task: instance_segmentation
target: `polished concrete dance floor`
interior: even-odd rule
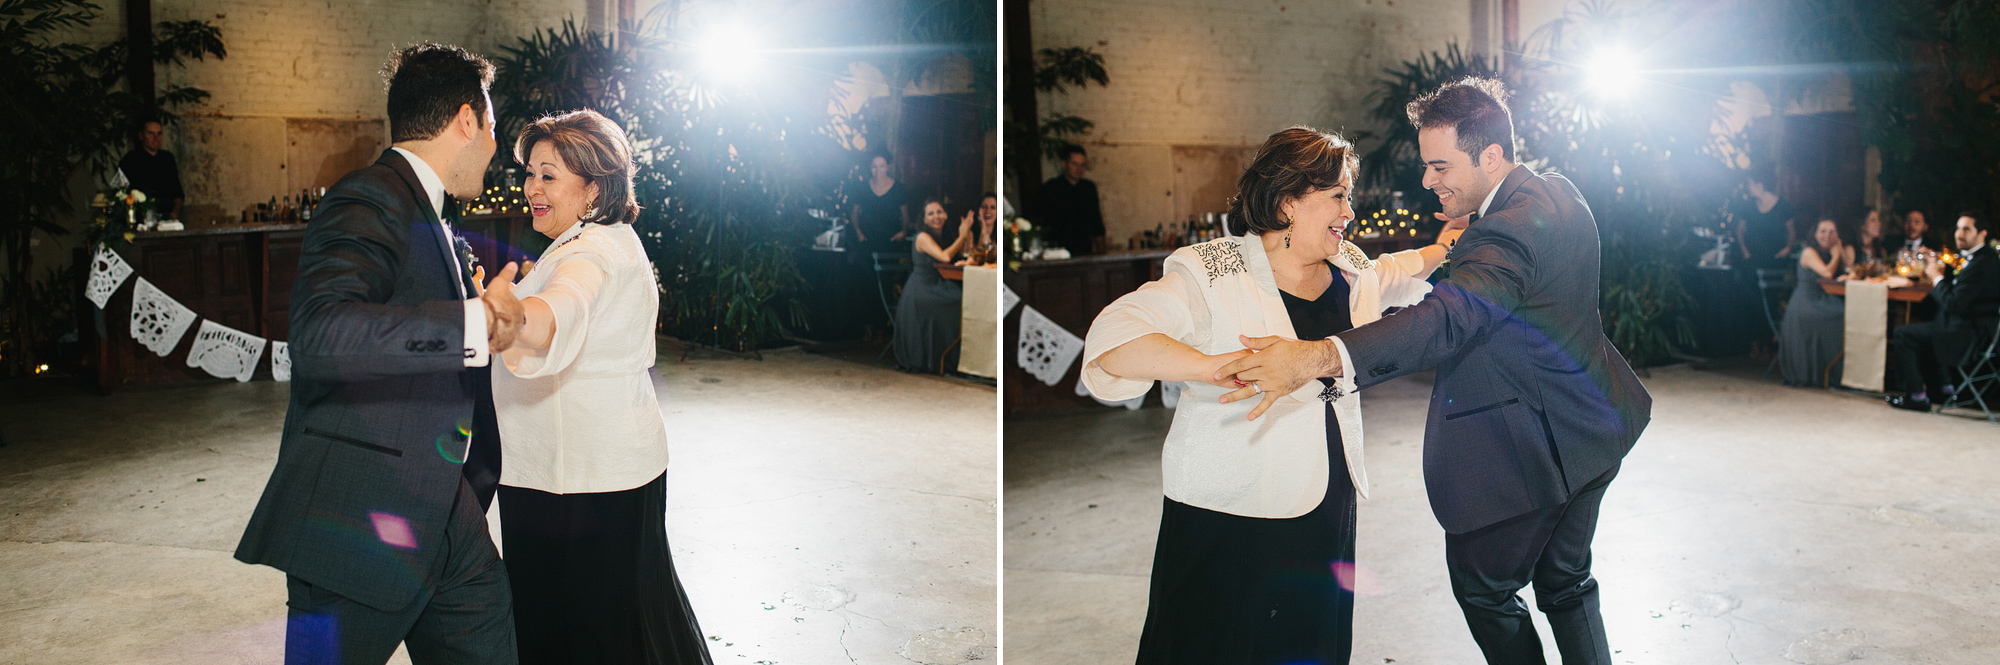
[[[702,352],[679,364],[679,348],[663,343],[660,368],[669,390],[666,409],[672,443],[667,518],[674,559],[718,664],[955,663],[994,658],[997,644],[994,388],[898,372],[795,351],[767,352],[762,362]],[[186,387],[128,391],[103,399],[58,382],[15,382],[0,390],[0,560],[0,663],[280,663],[285,594],[282,572],[236,562],[230,555],[274,462],[288,391],[287,384],[214,381]]]
[[[1898,412],[1862,394],[1782,387],[1751,370],[1705,371],[1673,367],[1654,370],[1645,381],[1656,400],[1653,422],[1608,491],[1594,549],[1608,631],[1616,662],[1657,665],[1894,663],[1987,664],[2000,662],[2000,427],[1974,419]],[[1160,513],[1159,446],[1172,413],[1156,407],[1007,422],[1005,449],[1005,633],[1008,665],[1132,662],[1144,618],[1148,578]],[[1374,488],[1360,508],[1354,664],[1450,665],[1482,662],[1452,598],[1443,565],[1442,531],[1428,509],[1421,477],[1422,416],[1430,383],[1420,374],[1365,392],[1366,458]],[[1556,653],[1539,612],[1535,618],[1552,663]]]

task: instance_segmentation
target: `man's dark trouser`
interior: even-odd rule
[[[1946,398],[1941,393],[1942,385],[1956,378],[1947,374],[1946,368],[1952,366],[1964,352],[1965,346],[1972,341],[1975,334],[1965,329],[1948,329],[1939,321],[1927,321],[1898,326],[1892,335],[1894,342],[1894,357],[1900,388],[1907,393],[1926,392],[1930,401],[1941,402]]]
[[[1615,467],[1585,485],[1566,503],[1531,512],[1471,532],[1446,535],[1446,555],[1452,587],[1474,639],[1491,665],[1540,665],[1546,662],[1540,641],[1524,603],[1515,594],[1532,582],[1540,609],[1547,617],[1565,665],[1610,664],[1610,654],[1600,611],[1596,582],[1590,572],[1590,548],[1604,491],[1619,469]]]
[[[370,607],[288,575],[288,612],[285,665],[379,665],[388,661],[400,643],[407,643],[409,656],[416,665],[455,664],[515,665],[518,661],[508,577],[470,487],[463,480],[447,526],[448,549],[441,571],[434,571],[434,587],[422,590],[407,607],[389,611]]]

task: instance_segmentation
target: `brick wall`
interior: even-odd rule
[[[1298,123],[1347,134],[1383,131],[1368,118],[1366,97],[1384,69],[1456,42],[1468,48],[1476,27],[1498,36],[1498,0],[1079,0],[1034,2],[1031,19],[1035,48],[1087,46],[1104,56],[1111,85],[1040,98],[1042,113],[1069,113],[1093,120],[1097,127],[1086,141],[1110,239],[1116,247],[1138,232],[1189,214],[1223,210],[1233,186],[1219,196],[1216,183],[1233,183],[1249,153],[1270,133]],[[1560,12],[1561,1],[1522,1],[1521,31],[1525,34]],[[1060,171],[1050,163],[1043,173],[1051,178]],[[1474,26],[1476,16],[1492,25]]]

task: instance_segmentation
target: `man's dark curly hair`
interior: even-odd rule
[[[1481,152],[1489,145],[1500,145],[1504,159],[1511,163],[1515,158],[1514,136],[1510,113],[1506,105],[1507,91],[1502,81],[1490,78],[1468,77],[1443,86],[1438,90],[1410,102],[1405,109],[1411,122],[1420,129],[1455,128],[1457,138],[1456,147],[1470,155],[1473,166],[1479,165]]]
[[[469,104],[481,123],[485,122],[488,105],[487,91],[494,79],[496,69],[487,59],[457,47],[432,43],[422,43],[394,52],[382,72],[388,88],[387,110],[393,142],[417,141],[434,138],[446,128],[462,107]]]

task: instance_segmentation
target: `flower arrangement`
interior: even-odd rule
[[[1041,237],[1041,230],[1025,218],[1016,216],[1009,220],[1005,225],[1009,238],[1010,253],[1015,260],[1039,258],[1040,250],[1038,241]]]
[[[150,223],[147,219],[154,206],[143,191],[126,187],[117,187],[101,191],[92,198],[91,206],[95,211],[88,231],[91,245],[114,238],[121,238],[126,242],[131,242],[138,231],[149,230]]]

